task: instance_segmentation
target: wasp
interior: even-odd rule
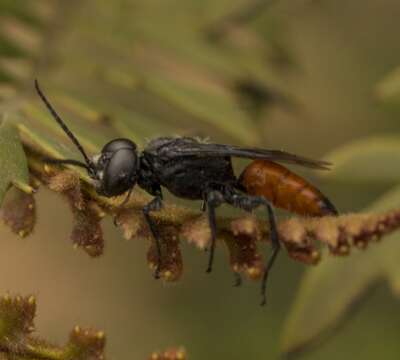
[[[113,197],[127,193],[127,200],[136,184],[154,198],[143,209],[143,214],[155,242],[158,260],[154,276],[159,279],[159,268],[162,258],[160,238],[156,223],[152,217],[153,213],[161,210],[163,202],[163,187],[179,198],[203,201],[203,210],[207,212],[211,235],[211,239],[207,272],[212,270],[217,231],[216,218],[216,208],[225,203],[249,212],[261,206],[267,210],[272,251],[266,263],[261,284],[262,306],[266,301],[266,287],[268,276],[280,249],[280,244],[273,206],[281,207],[304,215],[324,215],[337,213],[333,205],[313,186],[276,162],[294,164],[315,169],[328,169],[330,164],[324,161],[316,161],[282,151],[254,148],[249,148],[220,144],[207,143],[191,137],[159,137],[152,140],[140,152],[134,142],[125,138],[117,138],[104,145],[99,155],[89,157],[78,140],[55,110],[40,88],[39,83],[35,79],[35,89],[53,117],[82,155],[85,162],[72,159],[44,159],[52,164],[69,164],[86,169],[98,194],[107,197]],[[232,165],[232,158],[254,159],[238,178],[235,174]]]

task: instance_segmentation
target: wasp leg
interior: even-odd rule
[[[270,271],[273,265],[280,250],[280,244],[278,235],[275,215],[272,207],[270,203],[265,199],[261,197],[232,193],[234,194],[228,194],[226,198],[227,202],[234,206],[242,209],[246,211],[250,212],[256,208],[261,205],[267,207],[268,216],[269,220],[270,236],[272,247],[272,252],[267,262],[264,272],[262,280],[261,289],[261,296],[262,298],[261,305],[265,305],[266,301],[266,287]]]
[[[206,196],[206,198],[203,203],[204,208],[209,210],[208,211],[209,224],[211,232],[211,242],[209,258],[207,273],[211,272],[214,260],[214,255],[216,243],[216,231],[217,233],[216,220],[215,209],[225,201],[223,195],[218,191],[210,191]],[[234,282],[233,286],[238,287],[242,285],[242,280],[240,274],[234,271]]]
[[[123,207],[128,203],[133,191],[134,187],[132,186],[128,191],[127,195],[126,196],[122,202],[122,203],[118,206]]]
[[[206,197],[205,201],[208,212],[208,216],[209,224],[211,232],[211,243],[209,257],[208,266],[206,272],[209,273],[213,270],[212,269],[214,259],[214,255],[216,240],[217,227],[216,226],[216,216],[215,211],[218,206],[224,201],[223,196],[219,191],[211,191],[206,193]]]
[[[128,203],[132,193],[134,187],[131,187],[128,192],[126,196],[119,206],[121,208],[122,208]],[[117,215],[115,215],[113,219],[113,223],[115,227],[119,226],[117,219]]]
[[[162,258],[160,237],[157,228],[156,224],[152,218],[149,212],[161,210],[162,206],[162,199],[160,195],[158,195],[143,208],[143,213],[151,232],[154,239],[157,253],[157,262],[156,269],[154,275],[155,279],[159,279],[160,275],[160,266]]]
[[[238,272],[234,272],[234,282],[233,286],[236,287],[240,287],[242,284],[242,279],[239,273]]]
[[[267,207],[269,219],[270,236],[272,247],[272,252],[268,261],[263,275],[261,291],[262,300],[261,304],[262,306],[266,304],[266,286],[269,274],[272,267],[280,250],[280,245],[278,231],[277,233],[276,218],[272,207],[268,202]]]

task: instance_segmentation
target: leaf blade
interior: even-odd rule
[[[334,165],[334,171],[322,175],[335,180],[360,183],[381,182],[397,182],[400,178],[400,168],[393,165],[400,162],[400,137],[396,136],[385,135],[366,138],[346,144],[327,155],[327,157]]]
[[[2,175],[0,178],[0,204],[1,204],[9,187],[13,184],[25,191],[31,191],[31,187],[29,185],[29,172],[26,157],[19,136],[17,128],[10,121],[4,120],[0,126],[0,167],[2,170]]]

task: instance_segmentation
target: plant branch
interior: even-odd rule
[[[74,245],[83,249],[91,256],[102,255],[104,244],[101,222],[106,215],[110,215],[122,231],[125,238],[130,239],[142,238],[151,242],[147,256],[150,269],[155,267],[157,256],[151,235],[142,214],[143,207],[151,198],[140,191],[135,190],[129,201],[121,207],[124,197],[109,198],[98,195],[87,177],[76,171],[64,170],[60,167],[43,163],[39,158],[27,149],[30,171],[37,183],[61,194],[67,199],[75,219],[75,224],[71,233],[71,239]],[[343,256],[350,253],[351,248],[365,249],[371,242],[375,242],[388,233],[400,228],[400,209],[395,209],[381,214],[346,214],[338,217],[308,218],[294,217],[278,222],[278,229],[280,240],[291,258],[309,265],[317,264],[321,256],[320,251],[321,245],[327,246],[331,254]],[[179,279],[183,270],[183,264],[180,248],[180,241],[187,241],[194,244],[201,249],[208,248],[211,235],[207,220],[201,212],[171,204],[166,204],[160,212],[153,213],[163,239],[163,258],[161,266],[161,276],[164,280],[175,281]],[[236,219],[226,218],[218,218],[218,240],[225,244],[228,250],[231,266],[234,272],[246,274],[250,278],[259,279],[264,269],[264,262],[258,248],[261,243],[270,243],[267,221],[248,216]]]

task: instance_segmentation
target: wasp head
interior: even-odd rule
[[[106,144],[99,155],[94,156],[92,160],[94,167],[94,174],[91,174],[95,181],[96,190],[100,194],[108,197],[121,195],[135,185],[138,175],[140,164],[136,144],[128,139],[115,139]]]

